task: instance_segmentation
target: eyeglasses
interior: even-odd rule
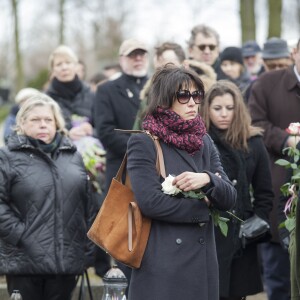
[[[194,45],[199,48],[200,51],[203,51],[208,47],[210,51],[214,51],[216,49],[217,45],[211,44],[202,44],[198,45]]]
[[[191,97],[193,98],[193,100],[196,104],[200,104],[203,98],[204,94],[202,91],[195,91],[191,93],[190,92],[189,90],[180,90],[176,92],[176,97],[179,103],[184,104],[188,103]]]
[[[266,67],[267,66],[269,70],[281,69],[286,68],[290,65],[286,63],[266,63]]]
[[[137,49],[133,51],[127,55],[129,58],[134,59],[138,56],[144,57],[146,53],[146,51],[141,49]]]

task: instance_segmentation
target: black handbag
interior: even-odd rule
[[[239,237],[242,239],[242,245],[244,249],[247,245],[254,243],[258,243],[265,242],[271,237],[270,230],[270,225],[264,220],[255,214],[251,217],[243,222],[240,227]]]

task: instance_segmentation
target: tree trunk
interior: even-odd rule
[[[243,43],[248,40],[256,40],[256,32],[255,11],[255,0],[240,0],[240,17],[241,25],[242,39],[242,43]]]
[[[18,8],[18,0],[11,0],[12,10],[13,10],[14,24],[14,30],[15,50],[15,58],[16,76],[15,87],[17,91],[18,91],[24,87],[24,74],[22,57],[20,49],[19,29]]]
[[[282,4],[282,0],[268,0],[269,12],[269,23],[268,34],[268,38],[275,37],[281,37],[281,26]]]
[[[299,0],[295,3],[297,3],[297,14],[298,28],[298,32],[300,32],[300,0]]]
[[[64,8],[65,6],[65,0],[59,0],[59,16],[60,20],[59,35],[59,42],[60,44],[64,44],[65,40],[64,36],[65,18]]]

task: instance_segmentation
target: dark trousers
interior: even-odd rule
[[[263,269],[263,277],[267,295],[269,300],[286,300],[290,299],[290,264],[288,251],[284,249],[279,243],[273,243],[269,242],[267,243],[262,243],[260,246],[260,251]]]
[[[76,285],[76,275],[43,275],[26,275],[22,276],[16,275],[7,275],[6,278],[7,284],[7,288],[10,295],[12,294],[13,290],[19,290],[23,300],[71,300],[73,291]]]

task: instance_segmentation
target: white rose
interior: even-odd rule
[[[298,122],[294,122],[296,123],[290,123],[289,127],[288,128],[288,133],[292,135],[299,135],[300,133],[300,123]]]
[[[164,182],[162,184],[162,191],[166,194],[171,195],[175,195],[177,194],[182,191],[175,186],[177,185],[172,185],[172,183],[175,177],[171,176],[173,175],[168,175],[168,177],[166,177]]]

